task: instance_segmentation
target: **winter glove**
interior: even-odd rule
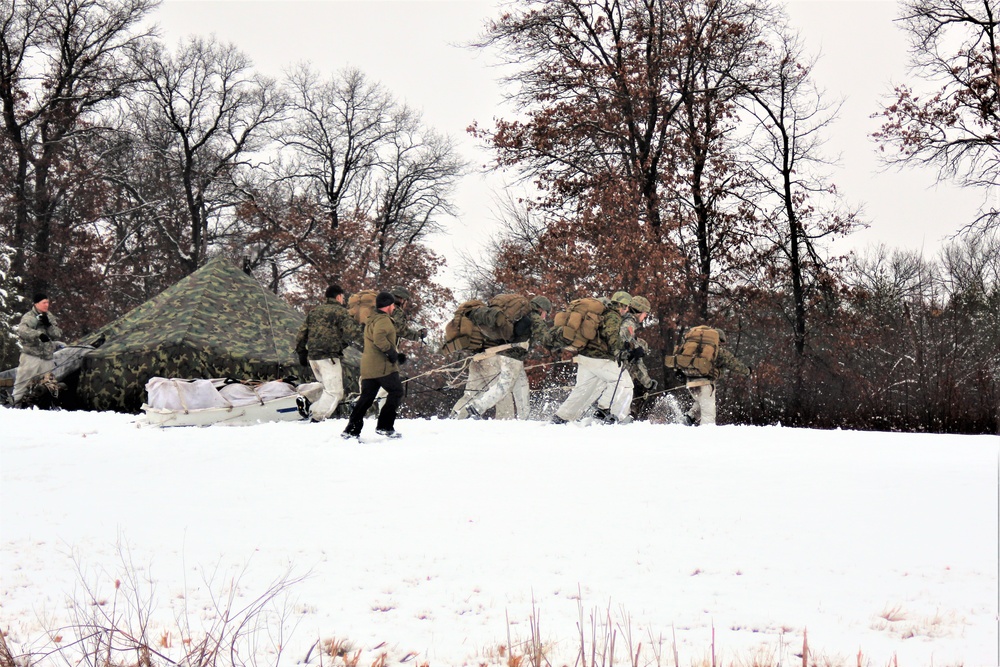
[[[398,364],[400,355],[395,349],[391,349],[384,354],[390,362],[394,364]]]
[[[408,358],[406,354],[401,352],[397,354],[397,362],[395,362],[399,365],[403,365],[407,362]]]
[[[40,313],[37,319],[40,324],[45,327],[49,327],[51,323],[47,313]]]
[[[646,352],[640,347],[636,347],[629,351],[627,359],[631,362],[635,362],[642,358],[646,356]]]
[[[657,379],[651,379],[649,383],[646,387],[647,392],[653,392],[659,387]]]
[[[39,341],[43,343],[46,343],[51,341],[51,339],[47,334],[43,333],[39,335]]]
[[[425,339],[428,334],[428,329],[426,328],[422,328],[417,332],[418,338],[422,341]]]
[[[298,352],[298,358],[300,365],[305,367],[309,367],[307,353],[305,352]]]

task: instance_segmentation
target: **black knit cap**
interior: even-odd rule
[[[327,287],[325,294],[325,297],[329,299],[334,298],[344,293],[343,289],[340,285],[336,284],[332,284]]]
[[[48,297],[45,293],[40,292],[33,294],[32,300],[32,304],[40,303],[38,302],[48,299]]]
[[[386,307],[395,303],[395,300],[392,294],[388,292],[382,291],[377,295],[375,304],[377,309],[382,309]]]

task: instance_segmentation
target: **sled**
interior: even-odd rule
[[[317,382],[295,386],[287,382],[275,381],[260,383],[231,381],[224,379],[198,380],[173,379],[154,377],[146,384],[148,402],[142,405],[143,416],[136,420],[138,424],[158,427],[227,425],[244,426],[268,422],[299,421],[308,419],[308,404],[322,395],[322,385]]]

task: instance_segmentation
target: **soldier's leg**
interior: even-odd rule
[[[468,413],[465,409],[466,405],[476,397],[485,385],[485,382],[487,378],[483,370],[483,360],[478,361],[474,360],[469,365],[468,372],[468,376],[463,394],[452,409],[451,416],[455,418],[463,419],[467,417]]]
[[[472,399],[469,403],[479,415],[492,407],[504,396],[509,394],[523,364],[517,360],[503,355],[497,355],[484,360],[484,372],[487,376],[487,381],[485,386],[478,396]]]
[[[597,373],[600,367],[597,362],[602,361],[585,356],[579,355],[575,358],[577,362],[577,373],[576,384],[568,397],[556,411],[556,416],[565,421],[574,421],[579,418],[583,411],[593,403],[604,387],[603,380]]]
[[[23,398],[33,383],[41,379],[44,374],[54,370],[55,365],[53,360],[46,360],[27,354],[22,353],[19,358],[19,364],[16,372],[13,393],[13,399],[15,404]]]
[[[630,411],[634,393],[634,385],[630,374],[627,369],[623,368],[619,375],[619,379],[617,383],[617,389],[613,392],[610,407],[610,414],[620,422],[629,421],[625,418],[630,417]]]
[[[344,388],[342,366],[339,359],[325,359],[321,360],[308,360],[315,377],[323,384],[323,394],[317,401],[310,406],[310,416],[313,421],[322,421],[328,418],[336,409],[344,395]]]
[[[518,420],[527,420],[530,414],[530,388],[529,381],[522,362],[519,374],[512,388],[511,393],[516,410]]]

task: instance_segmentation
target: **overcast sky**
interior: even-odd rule
[[[485,20],[498,14],[494,0],[314,0],[309,2],[241,0],[166,0],[156,15],[164,38],[171,46],[185,35],[215,33],[220,40],[233,42],[253,58],[259,70],[277,76],[292,63],[307,61],[328,75],[348,66],[358,67],[371,79],[381,82],[396,97],[423,111],[426,123],[458,140],[466,157],[477,166],[491,159],[464,132],[473,120],[489,126],[493,118],[505,115],[490,58],[461,47],[481,33]],[[801,31],[808,51],[821,55],[815,76],[831,98],[844,97],[842,112],[829,137],[828,152],[842,158],[832,178],[847,201],[862,205],[871,226],[835,249],[861,249],[881,241],[892,247],[923,249],[931,257],[946,237],[970,220],[980,202],[978,193],[936,184],[932,171],[881,172],[870,135],[879,122],[869,117],[878,110],[879,98],[905,77],[906,41],[893,21],[898,11],[892,0],[795,0],[787,4],[792,23]],[[455,199],[461,211],[458,219],[444,221],[449,233],[434,246],[454,265],[462,251],[475,254],[495,226],[495,191],[503,186],[501,177],[472,174],[464,179]]]

